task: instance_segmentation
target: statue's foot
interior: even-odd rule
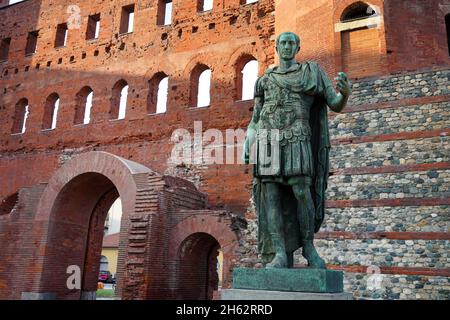
[[[288,266],[288,262],[286,254],[277,253],[272,261],[266,265],[266,268],[270,269],[277,268],[287,268]]]
[[[308,266],[312,268],[325,269],[326,269],[326,265],[324,260],[319,256],[312,242],[313,241],[308,242],[304,244],[302,252],[303,257],[308,261]]]

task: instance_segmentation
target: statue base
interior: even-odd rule
[[[222,290],[221,297],[224,300],[329,300],[349,300],[353,299],[352,294],[343,292],[343,272],[332,270],[307,268],[283,269],[258,269],[238,268],[233,271],[233,289]]]
[[[353,295],[350,293],[340,292],[342,293],[321,293],[299,292],[274,291],[264,290],[257,290],[235,289],[226,289],[221,291],[221,300],[353,300]]]

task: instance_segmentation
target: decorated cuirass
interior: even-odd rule
[[[275,129],[279,130],[278,140],[282,146],[290,142],[310,140],[311,134],[311,129],[309,124],[310,110],[313,102],[313,98],[304,94],[293,92],[285,88],[280,88],[269,76],[263,80],[264,98],[264,103],[260,115],[258,126],[260,130],[257,135],[259,140],[265,140],[270,139],[270,130]]]

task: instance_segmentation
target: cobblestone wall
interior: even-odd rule
[[[332,269],[343,270],[345,275],[344,289],[352,293],[356,299],[450,299],[450,259],[449,255],[450,199],[450,147],[448,134],[450,127],[450,103],[445,96],[450,94],[449,78],[450,70],[404,74],[358,82],[353,85],[353,93],[348,112],[330,115],[330,131],[332,142],[330,158],[332,175],[329,180],[327,198],[330,202],[325,221],[315,241],[317,249]],[[261,265],[256,252],[256,218],[249,219],[249,226],[241,250],[247,257],[240,261],[242,266]],[[307,264],[299,249],[295,256],[296,264]],[[408,204],[412,199],[415,204]]]
[[[331,170],[355,167],[377,167],[389,165],[418,164],[440,162],[448,162],[450,159],[450,138],[447,136],[421,139],[395,141],[371,142],[370,143],[334,145],[331,151]],[[363,157],[369,153],[371,157]]]
[[[315,243],[318,251],[322,256],[326,257],[328,263],[342,266],[353,265],[351,266],[363,265],[367,266],[374,265],[381,267],[384,266],[407,267],[411,268],[415,267],[428,268],[446,268],[449,258],[448,254],[450,247],[449,241],[445,240],[394,240],[384,239],[378,240],[374,239],[354,240],[327,240],[317,239]]]
[[[405,99],[421,97],[445,95],[450,94],[449,78],[450,74],[449,70],[441,71],[429,71],[420,73],[389,76],[382,77],[378,79],[358,82],[353,85],[352,102],[353,105],[368,103],[372,104]]]
[[[410,207],[376,207],[362,208],[358,207],[350,208],[328,208],[326,218],[323,226],[321,230],[326,231],[365,232],[448,232],[450,225],[449,216],[450,206],[412,206]]]
[[[449,101],[444,103],[417,105],[401,107],[394,109],[384,109],[338,114],[335,118],[330,121],[330,133],[332,138],[343,138],[385,134],[389,134],[401,132],[407,132],[442,129],[450,126],[450,114]]]
[[[334,200],[344,200],[348,199],[352,200],[361,199],[390,199],[410,197],[424,198],[449,197],[450,185],[448,170],[431,170],[426,172],[397,173],[375,174],[351,175],[344,175],[332,176],[329,181],[330,188],[328,189],[327,198]]]
[[[358,274],[345,272],[344,277],[344,291],[353,292],[355,299],[415,299],[448,300],[450,297],[450,286],[448,277],[403,275],[379,275],[381,280],[380,286],[368,287],[368,279],[374,275],[362,274]],[[377,279],[377,277],[372,279]]]

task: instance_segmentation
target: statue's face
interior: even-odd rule
[[[297,44],[295,37],[291,34],[282,34],[279,39],[277,49],[280,59],[285,60],[291,60],[295,58],[295,56],[299,50],[299,44]]]

